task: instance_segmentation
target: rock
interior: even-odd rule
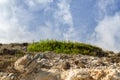
[[[120,57],[120,53],[119,51],[116,55],[116,56]]]
[[[78,65],[79,63],[79,61],[74,61],[75,65]]]
[[[44,55],[46,54],[41,53],[37,53],[34,57],[38,59],[46,58],[44,59],[48,58]]]
[[[112,57],[117,55],[112,51],[106,51],[106,55],[107,53],[108,57]]]
[[[19,50],[15,49],[11,49],[3,48],[0,53],[2,54],[6,54],[13,55],[20,52]]]
[[[0,47],[1,46],[4,44],[0,43]]]
[[[14,68],[18,71],[22,73],[25,72],[25,67],[32,59],[30,55],[24,55],[26,56],[22,57],[15,62],[14,64]]]
[[[101,70],[97,69],[93,69],[92,71],[91,69],[91,76],[96,80],[120,80],[120,72],[114,69],[107,69]]]
[[[112,64],[113,63],[120,63],[120,57],[111,57]]]
[[[12,80],[16,78],[16,75],[13,73],[11,73],[7,76]]]
[[[39,53],[41,54],[36,54],[34,57],[29,55],[25,55],[25,56],[17,60],[14,65],[15,69],[19,71],[22,75],[21,80],[120,80],[120,70],[119,72],[120,67],[119,68],[116,66],[120,66],[120,65],[120,64],[116,62],[112,63],[113,62],[109,61],[106,66],[106,62],[109,60],[105,60],[110,58],[105,58],[93,57],[87,56],[75,57],[75,55],[73,59],[73,57],[69,55],[69,58],[63,58],[61,59],[59,54],[59,56],[55,54],[54,53],[54,57],[51,58],[51,56],[47,58],[46,57],[47,54],[43,54]],[[67,55],[66,54],[65,57],[67,57]],[[64,57],[64,56],[63,54],[62,57]],[[62,66],[61,64],[62,62]]]
[[[104,69],[106,70],[100,69],[73,69],[66,71],[62,73],[61,78],[64,80],[120,80],[120,72],[118,70],[110,69]]]
[[[75,70],[72,69],[68,71],[66,71],[68,72],[64,74],[64,72],[61,77],[62,77],[63,80],[93,80],[93,79],[90,75],[88,71],[84,69],[73,69]],[[66,76],[63,75],[68,75]]]
[[[104,79],[105,80],[120,80],[120,72],[116,70],[113,70],[110,72],[109,73]]]
[[[16,75],[13,73],[8,73],[0,72],[0,80],[15,80],[16,79]]]
[[[41,62],[44,62],[43,55],[39,54],[35,55],[32,59],[30,55],[26,55],[23,57],[17,60],[14,65],[15,69],[19,71],[20,73],[21,71],[22,76],[22,80],[41,80],[39,79],[44,80],[61,80],[59,76],[61,75],[56,75],[58,74],[50,72],[46,71],[38,70],[36,71],[35,69],[40,66],[37,65],[40,63],[39,61],[39,63],[36,61],[41,60],[43,60]]]
[[[17,60],[14,65],[15,69],[22,73],[27,73],[27,74],[33,71],[35,70],[33,69],[36,69],[39,63],[38,60],[42,60],[40,59],[44,58],[44,56],[40,54],[36,54],[32,59],[32,56],[28,55],[26,55],[23,57]]]
[[[85,68],[85,64],[81,61],[75,61],[74,63],[76,66],[76,68]]]
[[[24,80],[61,80],[60,75],[58,75],[54,73],[44,71],[40,71],[37,73],[32,73],[28,75],[26,75],[21,79]]]
[[[93,69],[95,70],[91,69],[93,70],[90,70],[90,75],[96,80],[100,80],[107,75],[103,70]]]
[[[24,46],[28,46],[28,43],[23,43],[20,45]]]
[[[40,67],[38,68],[43,68],[50,69],[52,65],[50,63],[48,59],[42,58],[44,59],[37,60],[37,61],[40,65],[39,64]]]
[[[96,56],[101,57],[105,57],[109,55],[105,52],[103,51],[101,51],[96,49],[95,51],[94,49],[95,55]]]
[[[15,80],[120,80],[120,66],[119,57],[97,57],[93,56],[79,55],[70,55],[64,54],[46,53],[47,54],[41,53],[36,53],[36,55],[35,56],[31,55],[28,54],[18,59],[14,64],[14,69],[9,69],[13,71],[8,71],[12,73],[2,74],[0,72],[0,80],[6,80],[13,79],[17,76],[14,75],[18,75],[18,79]],[[101,54],[100,56],[102,56]],[[2,78],[4,79],[1,79]]]
[[[70,63],[69,62],[65,62],[62,64],[62,68],[65,70],[71,69],[70,68]]]

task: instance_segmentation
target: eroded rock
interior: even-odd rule
[[[0,72],[0,80],[16,80],[17,78],[16,74],[12,73],[10,73]]]
[[[115,62],[113,63],[111,59],[105,57],[103,58],[89,56],[85,56],[79,55],[81,56],[75,55],[74,56],[68,55],[69,56],[65,55],[65,58],[63,54],[61,59],[61,55],[57,54],[55,54],[48,56],[47,54],[39,53],[34,56],[30,55],[26,55],[20,58],[15,62],[14,67],[19,72],[19,76],[17,80],[120,80],[120,64],[119,62]],[[12,74],[8,73],[10,74],[5,74],[3,78],[3,75],[2,78],[0,80],[10,80],[9,77],[13,80],[14,78],[13,74],[17,74],[15,73]]]

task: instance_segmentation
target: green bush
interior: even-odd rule
[[[52,51],[56,53],[60,53],[73,54],[78,54],[91,55],[95,55],[99,53],[103,53],[102,49],[98,47],[90,45],[90,44],[81,43],[68,41],[64,41],[50,40],[41,40],[40,42],[36,42],[29,44],[28,48],[28,52],[29,51],[39,52]]]

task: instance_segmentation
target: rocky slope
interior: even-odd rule
[[[99,57],[83,55],[79,54],[75,55],[61,54],[56,54],[52,52],[46,52],[44,53],[40,52],[31,54],[28,52],[26,52],[26,46],[25,44],[19,45],[11,44],[13,45],[5,45],[1,47],[0,56],[1,57],[0,60],[1,61],[0,66],[0,80],[120,80],[120,59],[118,56],[106,57]],[[22,53],[26,53],[25,54],[15,57],[14,54],[18,53],[18,52]],[[8,54],[4,54],[7,53],[11,53],[12,55]]]

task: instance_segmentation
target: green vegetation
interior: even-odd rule
[[[92,55],[96,55],[94,56],[99,55],[97,56],[101,55],[104,56],[104,53],[101,48],[94,46],[93,46],[89,44],[74,42],[68,41],[64,41],[50,40],[42,40],[39,42],[35,42],[31,44],[29,44],[28,49],[28,51],[39,52],[52,51],[56,53],[60,53],[73,54],[77,54]]]

